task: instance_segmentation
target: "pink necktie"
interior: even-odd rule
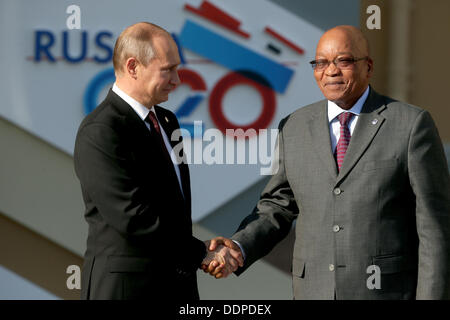
[[[348,126],[348,124],[353,115],[353,114],[349,112],[344,112],[346,113],[341,113],[338,117],[341,126],[340,129],[340,137],[336,147],[336,158],[338,166],[338,167],[339,172],[344,161],[344,159],[348,146],[350,142],[351,135]]]

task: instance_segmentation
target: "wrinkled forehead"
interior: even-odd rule
[[[169,36],[164,36],[162,37],[154,38],[153,45],[155,52],[155,59],[159,61],[159,63],[167,67],[179,65],[181,63],[178,51],[178,48],[174,40]]]
[[[316,51],[316,56],[323,56],[327,57],[329,56],[333,57],[339,55],[346,54],[354,56],[366,56],[367,52],[365,40],[362,36],[350,32],[346,30],[336,29],[327,32],[321,37],[317,46]]]
[[[165,35],[159,35],[154,37],[152,43],[157,57],[162,57],[176,53],[178,53],[178,49],[176,44],[172,37]]]

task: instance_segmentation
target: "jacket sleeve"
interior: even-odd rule
[[[286,120],[280,121],[277,147],[275,149],[275,172],[262,192],[260,199],[257,204],[252,213],[242,221],[237,231],[231,238],[238,242],[245,252],[245,259],[244,266],[236,271],[237,275],[241,274],[253,263],[260,258],[268,254],[276,244],[286,237],[290,230],[293,222],[298,214],[298,208],[292,191],[286,176],[284,164],[284,156],[283,135],[282,128]]]
[[[132,176],[133,169],[130,155],[126,152],[124,144],[120,142],[120,137],[112,128],[104,124],[92,123],[80,129],[76,140],[74,156],[75,170],[85,194],[97,208],[106,223],[112,227],[125,237],[140,237],[149,235],[156,231],[160,223],[157,210],[153,208],[147,196],[149,190],[144,189],[136,180],[136,176]]]
[[[207,248],[203,241],[191,235],[190,242],[184,244],[183,251],[179,253],[179,257],[178,262],[180,269],[187,272],[195,272],[200,266],[207,253]],[[168,110],[164,109],[165,114],[176,124],[176,129],[179,129],[180,127],[178,120],[174,113]],[[179,137],[179,143],[183,144],[183,137],[181,134]],[[185,157],[184,148],[183,152],[179,155],[183,157],[183,161],[186,161]]]
[[[419,253],[418,278],[416,299],[450,299],[450,181],[448,167],[441,141],[436,127],[428,111],[422,111],[418,116],[411,131],[408,149],[408,170],[410,183],[416,198],[416,222],[419,241]]]

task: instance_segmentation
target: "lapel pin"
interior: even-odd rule
[[[168,123],[169,121],[167,117],[165,117],[166,122]]]
[[[376,125],[378,123],[378,119],[373,119],[371,123],[374,125]]]

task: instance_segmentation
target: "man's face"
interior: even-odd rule
[[[168,100],[168,96],[171,91],[173,91],[180,82],[177,71],[177,68],[180,63],[180,59],[177,47],[174,41],[168,37],[160,36],[154,39],[153,47],[155,51],[155,56],[145,67],[143,64],[139,64],[138,71],[137,85],[142,96],[142,100],[148,107]]]
[[[357,101],[369,84],[369,79],[371,75],[373,62],[370,58],[358,61],[348,66],[339,69],[335,64],[331,63],[323,70],[314,70],[314,76],[319,87],[326,99],[333,101],[342,108],[347,109],[351,108]],[[332,61],[336,59],[355,59],[367,57],[368,53],[356,43],[349,34],[339,30],[328,32],[320,39],[316,52],[315,60]]]

